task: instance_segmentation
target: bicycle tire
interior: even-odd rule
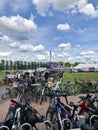
[[[38,103],[40,99],[41,95],[41,89],[37,91],[36,94],[35,99],[36,97],[36,103]]]
[[[40,105],[41,105],[44,99],[44,95],[41,95],[40,99],[39,103],[40,101]]]
[[[98,124],[98,115],[92,115],[94,116],[91,120],[91,125],[95,126],[96,125]]]
[[[53,130],[60,130],[61,129],[60,125],[57,114],[55,113],[52,107],[49,107],[46,113],[46,117],[48,121],[49,119],[53,125]]]
[[[26,103],[26,99],[24,94],[21,94],[19,98],[19,102],[22,104],[25,104]]]
[[[31,96],[29,91],[28,90],[26,91],[20,95],[19,100],[19,102],[23,104],[27,103],[30,104],[31,100]]]
[[[5,88],[2,93],[2,97],[1,95],[2,99],[3,100],[4,100],[10,97],[10,88]]]
[[[30,94],[33,102],[34,100],[36,103],[36,96],[37,88],[36,87],[31,90],[31,94]]]

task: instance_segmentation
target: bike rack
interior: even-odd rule
[[[51,130],[53,130],[53,125],[51,121],[47,120],[46,120],[42,123],[41,124],[41,129],[39,130],[43,130],[43,126],[47,123],[49,123],[51,127]]]
[[[29,126],[30,129],[28,130],[32,130],[32,126],[28,123],[25,123],[20,126],[20,130],[23,130],[21,129],[25,126]]]
[[[98,119],[98,115],[92,115],[90,119],[90,125],[92,125],[91,120],[95,117],[97,117]]]
[[[65,121],[69,121],[70,125],[70,129],[72,129],[72,123],[70,119],[69,118],[65,118],[62,120],[62,124],[64,124]]]
[[[64,118],[62,121],[62,125],[64,122],[65,121],[69,121],[70,125],[70,129],[67,130],[82,130],[79,128],[72,128],[72,123],[70,119],[68,118]]]
[[[4,126],[0,126],[0,130],[4,129],[3,128],[7,130],[10,130],[8,127],[3,125]]]

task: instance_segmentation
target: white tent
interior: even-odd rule
[[[75,67],[73,67],[72,71],[75,72],[97,72],[98,70],[98,64],[80,64]]]

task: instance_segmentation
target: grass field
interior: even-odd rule
[[[63,78],[63,83],[66,83],[64,82],[69,81],[74,82],[75,77],[78,81],[82,80],[86,80],[84,81],[88,80],[93,81],[98,81],[98,72],[80,72],[76,73],[64,73]],[[0,71],[0,80],[4,79],[5,77],[5,71]]]
[[[66,81],[70,81],[73,82],[75,78],[79,81],[82,80],[86,80],[84,81],[88,80],[93,81],[97,81],[98,79],[98,72],[79,72],[81,73],[77,72],[79,73],[64,73],[63,80],[64,84]]]

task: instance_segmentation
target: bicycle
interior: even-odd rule
[[[47,93],[49,89],[48,90],[47,83],[43,80],[42,79],[41,86],[37,91],[36,94],[36,104],[38,101],[41,105],[44,100],[47,101],[46,97],[46,93]]]
[[[22,104],[12,99],[9,101],[11,101],[9,109],[7,114],[3,122],[0,122],[0,129],[3,130],[7,130],[5,129],[10,130],[32,130],[30,129],[35,130],[39,130],[39,128],[37,124],[40,123],[41,127],[40,128],[44,125],[42,124],[45,124],[44,130],[50,130],[52,125],[51,124],[44,116],[39,114],[37,110],[32,107],[27,103],[26,104]]]
[[[80,115],[83,114],[81,115],[86,115],[85,118],[86,116],[85,120],[86,118],[86,123],[92,125],[96,125],[94,124],[98,123],[98,110],[95,104],[96,98],[96,94],[92,99],[92,95],[88,94],[86,96],[82,96],[78,97],[80,98],[80,101],[77,102],[80,103],[80,108],[78,114]],[[97,102],[98,104],[98,101]]]
[[[55,91],[55,92],[47,94],[51,99],[50,98],[51,103],[50,103],[46,113],[46,118],[52,122],[54,130],[63,130],[68,129],[79,128],[81,124],[81,122],[79,122],[79,121],[81,117],[81,116],[78,115],[77,109],[79,106],[79,104],[74,104],[72,101],[71,103],[73,107],[73,111],[68,105],[66,105],[60,101],[60,97],[62,96],[65,97],[65,98],[68,104],[67,95],[63,93],[62,94],[62,90],[61,92],[56,91],[58,92]],[[71,110],[72,112],[72,113],[70,112]]]
[[[2,92],[2,97],[1,95],[2,100],[8,99],[11,98],[15,98],[17,95],[16,86],[13,86],[13,83],[9,83],[9,86],[5,88],[4,89]]]

